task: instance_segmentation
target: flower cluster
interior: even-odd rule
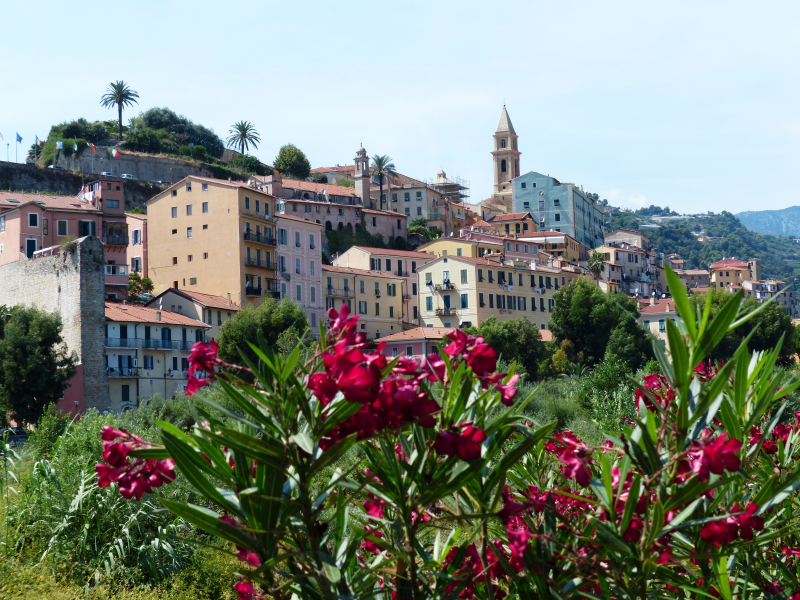
[[[264,600],[264,596],[255,590],[251,582],[242,577],[242,579],[233,586],[235,592],[239,595],[238,600]]]
[[[686,460],[681,462],[679,466],[679,473],[686,475],[690,472],[696,475],[700,481],[707,482],[711,474],[722,475],[724,471],[735,472],[741,468],[741,460],[737,454],[742,447],[742,442],[728,437],[727,432],[715,437],[706,434],[700,440],[693,443]]]
[[[652,374],[644,377],[644,387],[647,393],[640,389],[635,390],[635,396],[637,404],[641,401],[649,411],[655,411],[655,406],[652,401],[651,397],[663,408],[668,407],[675,398],[675,393],[671,388],[667,379],[664,375]]]
[[[140,458],[129,460],[128,454],[134,450],[154,447],[153,445],[123,429],[118,430],[104,425],[101,435],[103,440],[103,459],[109,464],[99,463],[94,467],[98,477],[98,486],[102,488],[113,482],[118,482],[121,495],[127,499],[135,496],[137,500],[141,500],[142,496],[165,483],[170,483],[175,480],[174,463],[173,459],[151,459],[147,460]]]
[[[778,442],[781,441],[785,444],[788,440],[789,435],[794,432],[800,430],[800,412],[796,412],[794,422],[790,424],[778,423],[771,432],[770,436],[763,441],[761,446],[761,450],[765,454],[771,455],[778,453]],[[762,440],[763,432],[759,427],[755,426],[751,428],[748,440],[749,446],[754,446]]]
[[[261,560],[258,554],[243,547],[237,545],[235,554],[239,561],[247,563],[253,567],[257,567],[261,565]],[[226,515],[223,516],[218,519],[232,526],[239,528],[243,527],[246,525]]]
[[[364,352],[367,345],[365,335],[356,331],[357,317],[350,317],[348,307],[344,304],[340,314],[330,308],[328,314],[331,320],[329,333],[333,342],[323,356],[324,372],[310,374],[305,382],[320,402],[327,406],[340,392],[346,400],[363,405],[356,413],[329,433],[319,442],[323,450],[352,433],[357,433],[358,439],[370,437],[384,430],[397,428],[407,423],[417,421],[422,427],[431,428],[437,423],[433,415],[441,409],[421,385],[424,380],[435,380],[443,374],[443,370],[433,358],[421,364],[414,360],[406,359],[398,362],[385,379],[383,371],[388,367],[387,359],[381,352],[385,345],[381,345],[373,352]]]
[[[217,356],[218,348],[217,343],[212,339],[208,344],[201,342],[197,342],[193,344],[191,353],[188,359],[190,365],[187,373],[188,377],[186,391],[186,395],[193,396],[198,390],[216,380],[215,367],[224,364]],[[205,376],[199,376],[198,373],[203,373]]]
[[[759,507],[756,503],[751,502],[742,510],[737,502],[732,507],[732,513],[742,513],[708,523],[701,529],[701,539],[717,547],[732,543],[739,537],[747,542],[754,539],[754,531],[761,531],[764,526],[763,518],[755,514]]]
[[[466,334],[457,328],[444,336],[451,340],[450,344],[444,348],[444,352],[454,358],[461,358],[472,369],[473,375],[481,381],[483,390],[487,390],[491,386],[501,393],[501,399],[504,405],[511,406],[517,393],[516,384],[519,379],[519,375],[513,375],[505,384],[501,383],[508,375],[500,373],[495,373],[498,355],[496,351],[487,344],[483,338]]]
[[[572,431],[553,434],[553,439],[545,445],[545,449],[554,454],[563,465],[562,474],[568,479],[575,479],[581,487],[587,487],[592,478],[591,463],[591,457],[592,449],[576,437]]]
[[[473,426],[468,421],[457,426],[442,430],[437,433],[434,448],[437,453],[446,456],[455,456],[465,461],[479,458],[481,453],[480,449],[482,444],[487,438],[485,431]]]

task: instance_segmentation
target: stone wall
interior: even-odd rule
[[[101,411],[120,408],[110,406],[108,381],[104,353],[105,314],[104,303],[104,254],[103,245],[97,237],[89,236],[78,241],[77,248],[72,252],[61,251],[59,255],[28,260],[23,256],[18,262],[0,266],[0,305],[15,306],[34,306],[44,311],[60,313],[63,325],[63,337],[68,349],[76,352],[80,358],[83,389],[82,409],[93,407]]]
[[[118,158],[112,158],[107,148],[97,148],[97,152],[93,155],[90,149],[85,150],[75,157],[74,170],[98,176],[103,172],[110,172],[117,177],[123,174],[131,174],[139,180],[153,182],[161,181],[166,183],[178,181],[189,175],[208,177],[213,177],[212,169],[179,159],[141,153],[121,152]],[[56,163],[66,169],[73,169],[72,158],[61,155]]]
[[[81,191],[83,184],[97,180],[99,175],[43,168],[32,165],[0,161],[0,190],[51,193],[63,195],[76,195]],[[122,180],[125,185],[125,209],[130,210],[135,207],[144,208],[145,202],[168,186],[146,181]],[[119,178],[107,178],[112,181]]]

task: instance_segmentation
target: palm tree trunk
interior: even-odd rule
[[[118,102],[118,109],[119,115],[118,119],[119,129],[119,137],[121,142],[122,140],[122,102]]]
[[[383,200],[383,196],[382,192],[383,186],[383,176],[382,173],[379,177],[380,182],[379,203],[379,209],[382,210]]]

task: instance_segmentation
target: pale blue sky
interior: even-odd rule
[[[23,136],[20,160],[36,135],[46,136],[51,124],[75,118],[106,119],[116,114],[99,106],[99,98],[110,81],[122,78],[141,94],[140,106],[125,112],[124,119],[152,106],[165,106],[213,129],[224,139],[232,122],[243,119],[254,122],[264,140],[255,154],[270,164],[282,143],[293,142],[305,151],[314,167],[351,162],[361,139],[370,154],[389,154],[401,172],[422,179],[432,179],[440,168],[471,181],[473,202],[492,193],[491,140],[504,99],[520,140],[522,172],[536,170],[579,185],[621,206],[667,205],[681,212],[759,210],[797,205],[800,122],[797,114],[800,66],[800,6],[795,2],[572,2],[364,2],[360,3],[155,1],[130,2],[4,2],[2,12],[3,59],[0,63],[0,129],[14,159],[14,131]]]

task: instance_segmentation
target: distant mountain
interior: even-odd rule
[[[800,206],[794,206],[779,210],[750,211],[739,213],[735,215],[744,226],[748,229],[757,233],[788,236],[787,235],[800,237]]]

